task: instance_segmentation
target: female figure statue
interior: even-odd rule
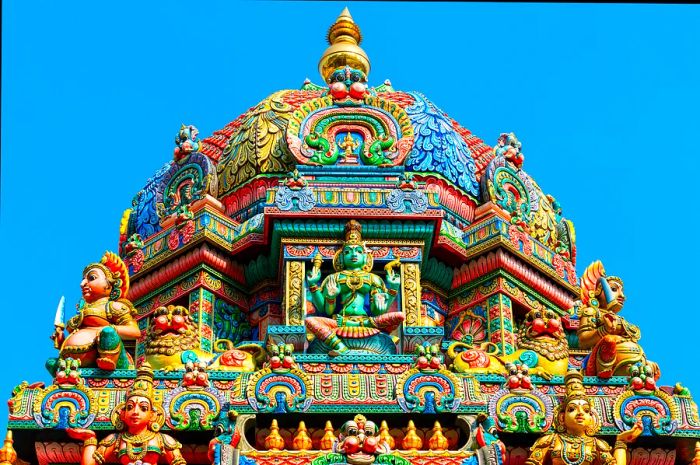
[[[123,339],[135,339],[140,337],[140,331],[134,318],[136,311],[130,301],[124,299],[129,287],[129,278],[127,266],[117,255],[111,252],[106,252],[101,261],[87,266],[83,272],[83,279],[80,284],[85,304],[76,316],[72,317],[67,324],[68,335],[64,336],[64,329],[61,321],[57,321],[55,331],[52,336],[59,351],[59,358],[71,358],[80,360],[82,367],[97,367],[108,370],[133,366],[123,344]],[[55,360],[50,360],[47,365],[52,372]]]
[[[583,386],[583,377],[580,372],[570,371],[565,376],[566,397],[555,411],[554,423],[557,432],[545,435],[537,440],[530,450],[530,455],[524,465],[542,465],[546,463],[553,465],[626,465],[626,456],[627,444],[632,442],[642,433],[642,426],[638,423],[631,429],[617,435],[615,446],[611,448],[606,442],[594,436],[600,426],[598,414],[586,395]]]
[[[366,249],[361,236],[362,226],[353,219],[345,225],[345,241],[342,248],[336,253],[333,262],[336,272],[326,277],[319,286],[321,275],[320,271],[321,259],[319,255],[314,260],[314,267],[307,276],[311,300],[318,313],[325,316],[306,317],[306,328],[332,350],[328,353],[333,356],[348,352],[345,339],[359,339],[372,337],[382,331],[390,332],[403,322],[405,316],[401,313],[388,311],[398,292],[400,285],[400,275],[392,270],[396,262],[389,263],[386,267],[386,284],[378,274],[372,273],[373,257]]]
[[[171,437],[158,431],[166,420],[161,406],[154,404],[153,389],[153,371],[148,363],[144,363],[138,370],[136,379],[127,394],[126,401],[116,406],[112,414],[112,421],[119,432],[108,436],[98,443],[95,432],[87,429],[70,428],[65,431],[73,438],[84,442],[81,465],[100,465],[104,463],[118,463],[124,465],[156,465],[161,457],[171,465],[187,465],[180,452],[181,444]]]

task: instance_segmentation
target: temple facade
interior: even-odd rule
[[[301,89],[277,91],[208,137],[200,138],[196,126],[184,125],[177,132],[173,157],[139,190],[120,222],[118,247],[84,269],[78,314],[67,319],[60,304],[54,322],[54,352],[46,355],[53,383],[18,384],[9,400],[8,434],[0,454],[0,464],[60,464],[371,465],[662,465],[700,463],[700,416],[689,391],[679,383],[672,387],[657,385],[661,368],[646,357],[639,328],[627,320],[623,280],[607,273],[601,261],[577,266],[575,229],[560,204],[528,175],[521,143],[513,133],[503,133],[491,147],[417,92],[394,89],[389,81],[374,86],[369,78],[371,61],[360,45],[361,31],[346,8],[328,30],[329,46],[319,61],[321,86],[306,80]]]

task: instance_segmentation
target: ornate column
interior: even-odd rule
[[[287,326],[298,326],[303,325],[304,316],[306,304],[306,299],[304,286],[305,266],[305,261],[290,260],[285,263],[285,294],[284,298],[285,312],[284,321]]]
[[[512,305],[511,299],[506,294],[498,293],[489,297],[487,301],[487,313],[488,319],[487,323],[488,329],[488,339],[498,347],[501,355],[506,355],[515,352],[515,339]]]
[[[197,334],[201,349],[209,352],[213,352],[214,333],[213,330],[213,312],[215,301],[215,297],[213,293],[203,288],[200,288],[190,293],[190,302],[189,307],[191,319],[197,328]]]
[[[404,324],[405,327],[411,327],[422,326],[421,309],[421,297],[420,274],[420,269],[417,263],[401,263],[401,309],[406,317]]]

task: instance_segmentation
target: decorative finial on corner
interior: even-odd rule
[[[16,463],[17,459],[17,454],[13,447],[13,438],[12,431],[8,429],[6,435],[3,446],[0,450],[0,464],[4,465],[6,464],[11,465]]]
[[[370,62],[366,53],[359,45],[362,40],[362,36],[359,28],[355,23],[347,7],[343,10],[329,30],[327,35],[327,39],[330,45],[324,53],[319,62],[319,71],[326,82],[334,70],[347,66],[361,71],[368,75],[370,68]]]

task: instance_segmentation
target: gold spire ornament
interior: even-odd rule
[[[387,424],[386,420],[382,420],[380,427],[380,439],[386,443],[390,449],[395,449],[395,440],[389,432],[388,424]]]
[[[280,450],[284,449],[285,444],[283,439],[279,432],[279,428],[278,424],[277,419],[273,419],[270,428],[270,432],[264,440],[264,445],[266,450]]]
[[[17,454],[13,447],[13,438],[12,431],[8,429],[4,442],[3,446],[0,450],[0,465],[13,465],[17,460]]]
[[[418,436],[416,432],[416,428],[413,420],[409,420],[406,434],[402,441],[402,449],[407,450],[417,450],[422,449],[423,443],[422,439]]]
[[[333,444],[337,441],[337,437],[335,436],[333,427],[331,421],[327,420],[324,428],[325,432],[323,436],[320,441],[319,446],[321,450],[332,450]]]
[[[292,442],[292,448],[295,450],[308,450],[312,448],[312,442],[307,430],[306,426],[304,421],[300,421],[295,435]]]
[[[432,435],[428,442],[429,450],[438,451],[442,451],[447,450],[448,446],[448,441],[442,432],[442,428],[439,422],[435,420],[434,426],[432,430]]]
[[[361,33],[359,28],[355,23],[346,6],[334,23],[330,28],[327,37],[330,46],[326,49],[319,62],[319,72],[327,83],[333,70],[347,66],[363,71],[368,76],[370,69],[370,62],[366,53],[359,45],[362,39]]]

